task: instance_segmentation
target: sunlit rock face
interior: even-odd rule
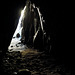
[[[18,24],[12,39],[10,44],[9,49],[13,49],[14,47],[14,49],[18,47],[16,47],[19,42],[20,44],[18,48],[20,47],[21,48],[25,48],[26,46],[32,48],[40,49],[41,50],[46,48],[46,44],[48,43],[48,39],[46,37],[46,33],[43,26],[44,24],[45,26],[44,22],[45,24],[45,20],[43,20],[42,14],[40,12],[39,8],[34,5],[36,4],[33,4],[29,1],[27,1],[25,6],[21,13],[21,16],[20,16]]]
[[[19,21],[17,27],[13,36],[10,44],[8,48],[8,51],[13,51],[20,50],[24,50],[26,47],[26,45],[23,45],[21,42],[22,35],[21,34],[23,26],[22,24],[23,22],[25,11],[26,7],[26,5],[22,11],[21,10],[21,15],[19,19]]]

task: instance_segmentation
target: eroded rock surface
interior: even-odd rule
[[[26,74],[33,75],[71,75],[70,71],[66,71],[65,66],[62,64],[58,64],[56,60],[49,55],[44,53],[45,52],[38,52],[38,50],[31,49],[27,49],[27,50],[20,52],[15,52],[17,51],[11,52],[7,52],[7,58],[6,56],[3,60],[3,66],[4,72],[10,74],[11,75],[15,74],[19,75],[23,75],[25,74],[28,75]]]

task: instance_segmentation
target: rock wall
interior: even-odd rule
[[[23,43],[31,47],[33,47],[39,49],[44,49],[45,45],[44,47],[44,42],[46,39],[45,40],[46,33],[43,27],[44,21],[41,13],[40,12],[39,8],[34,5],[36,4],[33,4],[29,1],[27,1],[26,6],[25,14],[24,17],[25,15],[23,23],[22,35],[22,39],[21,39]]]

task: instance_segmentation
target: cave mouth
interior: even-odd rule
[[[26,45],[25,45],[21,43],[22,33],[21,35],[22,31],[22,27],[23,29],[22,22],[23,20],[25,15],[24,15],[26,7],[26,5],[23,10],[22,9],[21,13],[18,23],[17,27],[14,33],[9,46],[8,49],[9,52],[15,51],[24,50],[26,47],[27,49]]]
[[[8,51],[16,51],[17,50],[18,51],[27,49],[29,47],[40,49],[44,47],[44,42],[46,41],[45,36],[46,38],[46,33],[43,26],[45,22],[45,20],[43,18],[42,14],[40,12],[39,8],[35,6],[34,2],[33,4],[29,1],[28,0],[25,6],[21,12],[21,13],[18,23],[17,27],[14,33],[10,44],[8,48]]]

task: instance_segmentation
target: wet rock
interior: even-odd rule
[[[20,71],[19,69],[18,75],[31,75],[31,72],[27,69],[21,69]]]
[[[13,75],[16,75],[17,73],[18,72],[14,72]]]

